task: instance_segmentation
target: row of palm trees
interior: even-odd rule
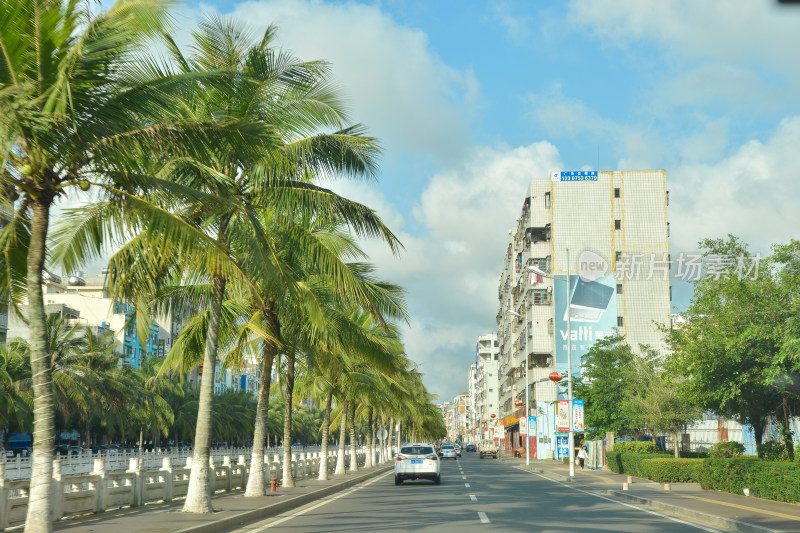
[[[95,333],[85,326],[71,324],[57,315],[50,315],[47,322],[47,332],[54,369],[54,393],[56,397],[55,428],[81,430],[81,443],[91,447],[112,443],[125,443],[140,447],[163,447],[193,440],[200,391],[176,374],[159,373],[163,359],[148,356],[138,368],[121,364],[118,343],[110,331]],[[30,348],[26,339],[14,339],[0,348],[0,422],[10,434],[32,430],[32,404]],[[247,391],[232,388],[215,395],[212,440],[233,445],[251,445],[258,399]],[[293,406],[292,443],[307,445],[320,443],[323,413],[318,400]],[[278,392],[272,395],[266,428],[268,445],[276,445],[282,437],[285,402]],[[305,392],[318,377],[303,372],[300,384]],[[359,442],[367,439],[367,425],[362,421],[357,430]],[[307,399],[320,400],[309,391]]]
[[[286,405],[283,423],[284,484],[291,487],[290,454],[295,385],[323,405],[323,446],[336,419],[342,431],[364,416],[373,436],[376,421],[387,426],[402,418],[419,435],[441,431],[440,419],[396,333],[396,324],[407,319],[403,289],[378,278],[358,243],[365,238],[379,239],[395,254],[402,244],[374,211],[320,185],[326,180],[343,177],[373,179],[381,148],[362,126],[350,122],[325,62],[300,60],[274,46],[275,27],[256,37],[226,18],[208,18],[193,32],[189,47],[181,48],[172,37],[171,0],[119,0],[105,13],[93,1],[7,0],[0,4],[0,129],[3,206],[12,213],[0,234],[0,285],[14,308],[26,303],[34,443],[26,531],[50,531],[52,455],[58,398],[54,393],[60,370],[53,362],[42,291],[42,272],[57,265],[69,273],[112,248],[107,285],[113,298],[133,305],[140,336],[144,340],[154,315],[169,315],[185,320],[185,327],[158,372],[179,376],[200,363],[204,369],[198,396],[191,478],[184,512],[211,512],[208,454],[214,427],[214,368],[258,360],[262,370],[254,424],[250,495],[264,493],[263,476],[258,471],[266,440],[273,364],[280,368],[282,394]],[[53,219],[55,206],[64,199],[72,202]]]

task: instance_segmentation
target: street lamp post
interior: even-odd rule
[[[529,393],[528,360],[529,356],[528,343],[528,332],[529,322],[527,318],[527,312],[526,310],[525,323],[525,404],[524,415],[526,418],[526,435],[525,439],[526,461],[526,465],[530,465],[530,455],[529,442],[530,437],[529,400]],[[523,316],[512,310],[508,310],[508,313],[518,317]]]
[[[566,298],[567,332],[567,355],[568,403],[569,428],[568,435],[568,452],[570,477],[574,477],[575,473],[574,456],[574,438],[573,415],[573,378],[571,348],[571,324],[570,301],[570,275],[569,248],[566,249],[567,269],[567,273],[565,278],[547,274],[543,271],[533,266],[527,267],[533,273],[559,281],[565,281],[567,286],[565,292]]]

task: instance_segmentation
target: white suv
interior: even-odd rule
[[[395,485],[401,485],[405,479],[430,479],[437,485],[441,483],[440,470],[440,462],[433,445],[426,443],[412,443],[403,445],[396,457],[395,466]]]

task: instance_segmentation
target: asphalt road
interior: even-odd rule
[[[429,481],[406,481],[402,486],[395,486],[392,473],[376,478],[354,488],[307,506],[236,530],[237,533],[258,533],[273,531],[317,533],[321,532],[398,531],[464,532],[481,531],[570,532],[574,531],[655,532],[716,531],[704,526],[699,526],[572,487],[516,468],[514,464],[492,459],[480,460],[476,453],[467,453],[459,460],[444,460],[442,464],[442,485],[436,486]]]

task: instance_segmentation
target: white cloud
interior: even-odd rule
[[[800,223],[800,212],[797,208],[797,199],[800,195],[800,183],[797,179],[797,170],[800,166],[800,116],[793,116],[783,120],[770,138],[763,142],[752,140],[742,145],[728,157],[712,164],[697,164],[688,161],[668,174],[668,186],[671,190],[671,204],[669,210],[672,231],[671,248],[677,250],[696,251],[698,239],[708,237],[723,237],[729,233],[740,236],[750,244],[752,250],[768,254],[770,244],[787,241],[795,235]]]
[[[645,42],[655,43],[673,58],[695,61],[726,61],[732,58],[761,65],[766,63],[776,72],[793,73],[796,77],[796,44],[798,40],[797,26],[800,21],[800,11],[780,6],[769,0],[718,0],[714,1],[678,0],[663,2],[642,2],[638,0],[573,0],[569,8],[569,22],[588,27],[606,44],[626,48]]]
[[[505,29],[510,39],[517,44],[521,43],[529,36],[531,24],[531,20],[527,17],[523,16],[518,13],[513,13],[507,2],[496,0],[491,3],[491,9],[492,15]]]
[[[470,135],[464,117],[470,115],[469,106],[479,99],[479,85],[471,69],[461,71],[445,65],[430,48],[427,35],[422,30],[399,25],[378,6],[355,3],[327,3],[320,0],[262,0],[237,3],[230,15],[260,33],[272,22],[278,26],[278,42],[303,60],[321,59],[331,63],[333,76],[341,87],[350,106],[353,120],[367,125],[371,134],[378,137],[386,149],[388,157],[406,157],[409,152],[432,158],[439,161],[456,159],[461,156],[463,147],[469,144]],[[190,20],[184,27],[191,28],[201,13],[194,11],[184,11]],[[214,9],[204,6],[203,11],[210,12]]]

